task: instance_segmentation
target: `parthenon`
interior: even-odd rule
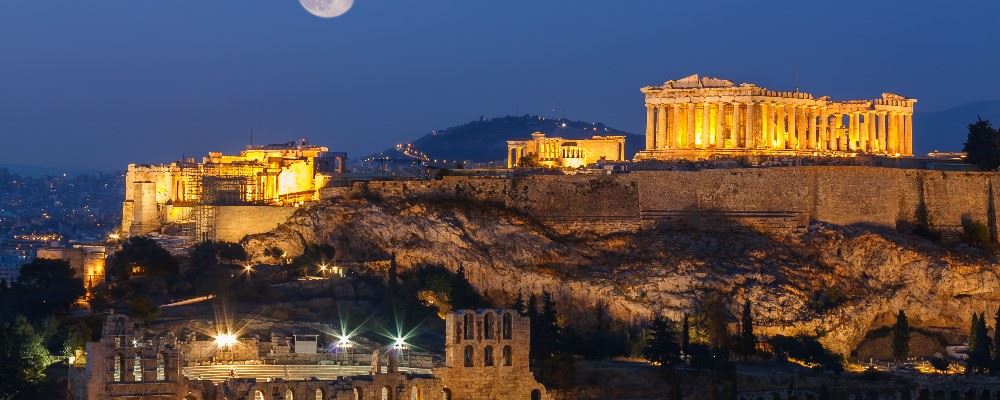
[[[645,96],[646,114],[645,149],[637,154],[637,159],[699,159],[717,156],[757,156],[780,155],[803,156],[853,156],[862,153],[894,157],[912,156],[912,113],[917,100],[892,93],[883,93],[879,99],[834,101],[825,96],[817,98],[808,93],[796,91],[774,91],[749,83],[736,84],[728,80],[695,75],[678,80],[670,80],[659,86],[648,86],[641,89]]]

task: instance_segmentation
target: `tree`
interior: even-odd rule
[[[526,311],[525,308],[526,306],[524,298],[521,292],[519,291],[516,297],[512,303],[511,302],[510,308],[516,310],[520,315],[525,315]],[[1000,310],[997,311],[1000,312]]]
[[[991,358],[992,358],[991,368],[993,373],[1000,373],[1000,308],[997,309],[994,320],[994,334],[993,341]]]
[[[43,317],[63,313],[69,310],[77,300],[85,294],[82,279],[76,276],[76,272],[64,260],[36,259],[30,263],[23,265],[20,270],[20,275],[11,287],[3,291],[0,295],[0,308],[4,315],[11,316],[15,314],[22,314],[34,320]]]
[[[177,276],[179,272],[178,262],[170,253],[153,240],[145,237],[131,237],[123,244],[121,249],[114,253],[109,259],[107,265],[107,271],[112,279],[118,281],[124,281],[136,276],[147,276],[161,279],[167,282],[172,282]]]
[[[892,347],[893,355],[896,360],[905,360],[909,354],[910,329],[907,318],[903,310],[899,310],[893,330]]]
[[[725,348],[729,338],[728,325],[731,315],[727,309],[725,304],[726,302],[722,294],[723,293],[713,292],[708,294],[702,303],[702,314],[705,329],[708,336],[709,343],[714,351]]]
[[[994,170],[1000,167],[1000,134],[997,129],[992,127],[990,121],[978,117],[976,122],[968,125],[968,135],[963,150],[967,155],[967,161],[979,167],[981,170]]]
[[[531,318],[531,343],[530,356],[532,359],[545,360],[558,353],[561,348],[560,331],[557,319],[557,314],[554,301],[548,292],[543,292],[542,299],[542,311],[532,313],[532,308],[536,301],[533,294],[529,299],[529,308],[528,313]]]
[[[19,315],[12,321],[6,321],[0,322],[0,395],[15,395],[26,390],[41,381],[44,376],[44,369],[50,364],[51,356],[44,346],[42,338],[34,329],[25,317]]]
[[[652,322],[647,328],[647,342],[646,346],[643,350],[643,354],[647,360],[665,365],[671,364],[677,361],[680,349],[676,339],[676,332],[672,322],[661,315],[657,315]]]
[[[690,333],[689,316],[686,312],[683,315],[683,323],[681,339],[681,349],[683,356],[687,357],[691,354],[690,337]]]
[[[966,372],[971,373],[981,372],[989,367],[990,361],[990,340],[986,327],[984,315],[973,313],[973,317],[970,328],[969,348]]]
[[[753,323],[750,303],[748,298],[744,304],[741,319],[741,333],[740,342],[741,352],[744,357],[752,356],[755,353],[756,337],[753,331]]]

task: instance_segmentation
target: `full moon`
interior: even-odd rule
[[[309,12],[317,17],[326,18],[332,18],[340,16],[350,10],[355,0],[299,0],[300,4]]]

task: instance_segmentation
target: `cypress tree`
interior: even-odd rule
[[[742,354],[746,357],[754,354],[755,350],[756,338],[753,331],[753,325],[750,302],[746,300],[742,311],[741,326],[741,348]]]
[[[544,340],[545,350],[542,356],[547,358],[559,352],[561,348],[560,331],[558,324],[558,317],[554,301],[550,293],[543,291],[541,321],[542,319],[542,340]]]
[[[671,322],[661,315],[657,315],[647,329],[647,343],[643,351],[644,356],[648,360],[666,365],[675,362],[678,356],[679,347],[676,341],[676,332]]]
[[[910,330],[907,318],[903,310],[899,310],[893,330],[892,348],[894,358],[899,361],[904,360],[909,356],[909,348]]]
[[[970,333],[969,358],[967,364],[967,373],[981,372],[990,366],[990,338],[986,327],[984,314],[974,314]]]
[[[526,314],[525,306],[526,307],[524,299],[522,293],[519,291],[517,296],[509,308],[516,310],[519,314],[524,315]]]
[[[686,357],[690,356],[690,334],[689,317],[687,313],[684,313],[683,318],[682,332],[681,341],[681,346],[682,356]]]
[[[991,368],[993,373],[997,373],[1000,372],[1000,309],[999,307],[995,315],[993,344],[991,357],[992,359]]]

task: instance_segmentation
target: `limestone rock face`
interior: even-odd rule
[[[973,311],[992,313],[1000,302],[1000,286],[995,259],[971,249],[955,251],[921,239],[881,228],[811,224],[805,233],[778,236],[760,233],[734,224],[725,233],[651,229],[632,234],[564,236],[521,213],[492,204],[447,198],[388,198],[384,199],[338,198],[300,209],[288,222],[269,233],[250,236],[242,240],[249,254],[259,262],[269,262],[264,250],[278,246],[290,256],[299,255],[308,243],[327,243],[335,247],[339,261],[385,260],[393,253],[401,270],[427,264],[440,265],[454,271],[462,266],[469,281],[488,297],[501,300],[546,290],[555,294],[562,312],[572,314],[602,301],[617,318],[628,321],[647,318],[659,311],[676,320],[684,313],[697,313],[697,303],[709,292],[721,292],[729,298],[734,316],[745,298],[752,302],[757,330],[761,334],[816,335],[830,349],[847,354],[861,341],[869,330],[891,324],[900,308],[907,313],[911,326],[943,330],[966,329]]]

